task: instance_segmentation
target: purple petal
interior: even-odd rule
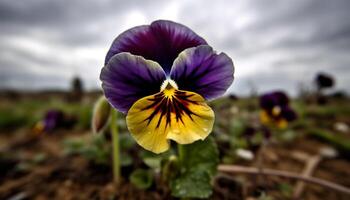
[[[124,32],[115,39],[107,54],[105,61],[106,65],[112,56],[121,52],[129,52],[135,55],[139,55],[147,59],[158,62],[163,68],[166,73],[169,73],[174,60],[175,60],[179,53],[188,48],[204,44],[207,44],[205,40],[199,36],[186,26],[170,21],[162,20],[158,20],[149,25],[138,26],[130,29]]]
[[[47,132],[49,132],[55,129],[56,127],[57,129],[59,125],[62,124],[64,116],[63,112],[59,110],[51,110],[47,112],[43,121],[44,123],[44,130]]]
[[[126,113],[135,101],[145,96],[154,94],[160,91],[160,86],[166,78],[165,74],[162,68],[155,62],[147,60],[140,56],[136,56],[129,53],[119,53],[111,58],[107,65],[102,69],[100,77],[105,96],[111,104],[114,107],[121,112]]]
[[[281,117],[282,117],[288,121],[295,121],[293,120],[297,119],[297,115],[295,111],[289,107],[287,106],[282,108]]]
[[[181,90],[193,91],[201,95],[208,100],[213,99],[222,95],[228,88],[232,84],[234,77],[234,66],[232,61],[225,53],[216,54],[210,46],[204,45],[199,46],[191,48],[184,50],[174,62],[170,75],[171,79],[173,79]]]
[[[263,109],[270,110],[274,107],[277,106],[284,107],[282,106],[287,106],[289,102],[288,96],[283,92],[281,91],[273,91],[275,92],[267,93],[265,94],[260,97],[260,105]]]

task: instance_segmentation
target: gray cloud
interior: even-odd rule
[[[204,0],[188,1],[134,0],[124,1],[64,0],[60,1],[38,0],[2,0],[0,4],[0,51],[4,53],[0,54],[0,88],[43,89],[54,87],[67,88],[72,77],[78,75],[82,77],[86,84],[86,88],[99,88],[99,72],[103,64],[104,57],[112,41],[119,33],[135,25],[146,24],[159,18],[173,20],[187,25],[204,37],[216,50],[225,52],[233,58],[236,68],[235,81],[229,91],[241,94],[248,94],[251,86],[256,85],[260,92],[274,89],[284,89],[295,94],[299,82],[310,83],[314,75],[319,71],[323,71],[333,74],[338,79],[337,84],[338,89],[350,90],[347,86],[350,82],[349,58],[350,46],[350,16],[347,12],[350,8],[350,2],[345,0],[304,0],[286,1],[264,0],[255,1],[251,0],[228,0],[218,1]]]

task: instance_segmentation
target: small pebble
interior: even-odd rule
[[[346,123],[340,122],[336,122],[334,125],[334,129],[337,131],[344,133],[348,133],[349,131],[349,127]]]
[[[238,156],[243,159],[248,160],[252,160],[254,159],[254,155],[251,151],[244,149],[237,149],[236,153],[237,155]]]
[[[320,154],[325,157],[328,158],[333,158],[337,157],[338,153],[339,152],[335,149],[331,147],[324,147],[320,149]]]

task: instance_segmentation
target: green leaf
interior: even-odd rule
[[[153,181],[153,175],[151,171],[149,170],[140,169],[136,169],[135,172],[134,170],[130,176],[130,179],[131,183],[135,185],[137,188],[142,189],[146,189],[150,187],[152,185]]]
[[[177,178],[172,182],[171,183],[171,187],[172,195],[176,197],[183,198],[208,198],[212,193],[211,177],[210,176],[207,172],[198,170],[199,171],[188,172],[184,174],[183,174]]]
[[[183,198],[208,198],[212,193],[212,188],[211,181],[217,170],[217,166],[219,162],[219,155],[218,150],[213,138],[210,137],[203,141],[198,141],[192,144],[183,146],[182,156],[182,160],[180,160],[180,174],[176,178],[171,181],[170,186],[172,191],[172,195],[176,197]]]
[[[209,136],[206,140],[202,141],[198,141],[192,144],[184,146],[184,156],[183,154],[184,159],[182,165],[181,163],[182,169],[182,170],[189,171],[204,171],[208,172],[210,176],[211,176],[215,175],[219,161],[219,154],[217,146],[213,138]]]
[[[169,157],[172,153],[173,152],[169,150],[169,151],[160,154],[156,154],[149,151],[142,151],[141,156],[142,159],[145,164],[149,167],[154,169],[158,169],[161,168],[161,162]]]

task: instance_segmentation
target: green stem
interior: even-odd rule
[[[117,122],[118,118],[118,114],[116,110],[112,109],[111,116],[110,130],[111,130],[112,142],[113,154],[112,156],[113,168],[114,182],[117,186],[120,182],[120,155],[119,138],[119,134]]]
[[[184,145],[178,144],[177,144],[178,151],[178,155],[180,164],[182,164],[184,157]]]

